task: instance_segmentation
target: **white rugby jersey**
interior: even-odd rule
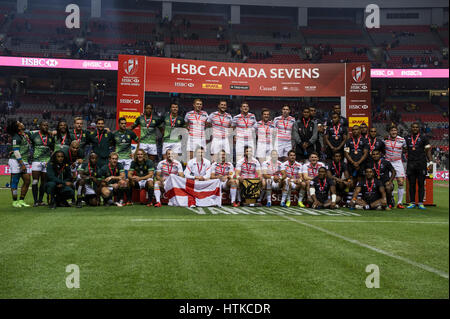
[[[249,113],[245,116],[239,114],[233,117],[232,124],[236,129],[236,139],[239,140],[253,140],[253,129],[256,122],[256,118],[254,114],[250,113]]]
[[[223,139],[228,137],[230,129],[232,125],[232,123],[233,117],[228,113],[221,114],[217,111],[215,111],[208,116],[207,122],[212,124],[212,132],[213,138],[216,138]]]
[[[273,122],[271,121],[266,122],[266,123],[261,120],[256,123],[255,122],[254,129],[255,129],[258,140],[258,144],[261,144],[272,145],[272,141],[274,129]]]
[[[217,176],[227,176],[231,173],[229,172],[234,172],[234,166],[231,162],[227,162],[223,163],[214,162],[211,167],[211,173],[213,173]]]
[[[284,170],[286,173],[287,177],[296,179],[300,178],[302,171],[302,164],[296,161],[290,165],[289,160],[288,160],[283,163],[282,170]]]
[[[211,164],[209,160],[204,158],[202,161],[198,162],[196,158],[193,158],[187,163],[186,168],[184,172],[186,178],[202,177],[209,178],[210,178],[211,170]]]
[[[311,163],[308,162],[302,165],[302,173],[306,173],[309,177],[313,178],[317,176],[319,168],[324,167],[326,168],[326,165],[323,163],[322,162],[318,162],[314,165]]]
[[[273,123],[276,130],[278,142],[285,143],[291,143],[292,127],[295,122],[295,118],[291,116],[286,117],[285,119],[283,116],[279,116],[274,119]]]
[[[155,171],[161,173],[162,177],[167,177],[171,174],[179,175],[178,174],[178,173],[183,171],[182,166],[180,162],[176,160],[173,160],[170,164],[168,160],[163,160],[159,162]]]
[[[257,171],[262,169],[260,163],[257,159],[253,157],[251,160],[247,161],[245,157],[242,157],[236,164],[236,170],[240,170],[240,175],[244,178],[257,178],[259,177]]]
[[[200,139],[204,139],[205,137],[205,125],[208,118],[208,115],[206,111],[201,111],[198,113],[193,110],[188,112],[187,112],[185,116],[185,122],[186,122],[188,126],[189,136],[195,138]]]
[[[263,172],[266,174],[273,176],[277,176],[281,177],[281,172],[283,165],[283,163],[282,162],[278,160],[274,163],[273,164],[272,160],[268,160],[264,162],[263,161],[262,168]]]
[[[406,147],[406,142],[404,138],[399,136],[398,135],[395,139],[391,139],[390,136],[388,139],[384,140],[385,146],[385,159],[389,161],[397,161],[401,160],[402,151],[403,147]]]

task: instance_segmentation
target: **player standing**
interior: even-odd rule
[[[114,135],[110,132],[105,129],[105,122],[103,118],[97,118],[96,123],[96,129],[88,134],[87,133],[86,144],[92,144],[92,151],[98,155],[98,161],[97,165],[101,168],[109,163],[109,159],[110,151],[110,147],[114,140]]]
[[[234,174],[234,167],[232,163],[226,161],[226,154],[225,150],[220,150],[218,161],[214,162],[211,167],[211,179],[220,179],[221,183],[221,190],[230,190],[231,203],[235,206],[237,193],[238,181],[233,178]]]
[[[63,120],[58,122],[56,131],[56,135],[54,136],[55,140],[55,146],[54,151],[60,150],[64,150],[63,151],[68,149],[71,142],[70,135],[68,131],[68,126],[66,121]]]
[[[262,119],[255,124],[254,128],[256,132],[257,138],[257,145],[256,156],[261,163],[262,163],[270,158],[270,153],[273,149],[273,136],[274,130],[273,123],[270,119],[270,110],[264,107],[261,112]]]
[[[360,135],[360,129],[358,125],[354,125],[352,128],[352,136],[348,138],[344,147],[345,157],[347,161],[349,173],[353,180],[353,185],[356,185],[357,180],[361,180],[364,174],[364,162],[368,155],[368,145],[365,139]]]
[[[163,119],[153,112],[153,105],[149,103],[145,105],[144,113],[137,118],[130,128],[132,132],[136,127],[140,127],[140,136],[139,140],[138,147],[146,152],[151,160],[155,161],[157,156],[156,133],[156,128],[161,129],[160,128],[163,123]],[[119,154],[119,159],[122,160],[121,153],[116,150]],[[126,170],[129,168],[129,164],[124,165]],[[127,158],[126,158],[130,164],[132,159]],[[119,128],[120,124],[121,119],[119,119]],[[126,128],[126,119],[125,121],[125,130]]]
[[[13,207],[29,207],[29,205],[24,202],[30,183],[30,175],[27,171],[26,165],[29,160],[31,149],[31,140],[30,135],[27,131],[26,133],[24,124],[18,121],[11,120],[7,127],[7,132],[12,138],[12,153],[10,156],[8,163],[11,174],[11,190],[13,202]],[[17,200],[17,190],[20,179],[22,177],[23,183],[19,200]]]
[[[420,127],[418,123],[413,123],[411,126],[411,134],[406,137],[405,148],[408,156],[407,159],[407,172],[409,184],[410,204],[407,208],[409,209],[417,207],[420,209],[425,209],[423,203],[424,195],[425,179],[427,172],[427,161],[432,162],[431,150],[431,146],[428,138],[420,135]],[[415,205],[416,184],[416,180],[418,185],[418,201]]]
[[[155,207],[161,207],[161,200],[160,202],[161,194],[161,190],[164,191],[164,182],[172,173],[181,177],[184,177],[182,166],[179,161],[174,159],[174,154],[171,149],[167,149],[166,154],[166,159],[159,162],[157,166],[156,173],[156,179],[154,189],[154,193],[156,201]]]
[[[298,158],[303,160],[308,158],[311,153],[314,152],[315,146],[317,139],[318,134],[317,123],[311,120],[309,108],[305,108],[302,113],[302,117],[294,123],[292,130],[292,135],[293,149],[295,149]]]
[[[272,190],[279,190],[281,186],[282,182],[282,176],[281,172],[283,167],[283,163],[278,159],[278,153],[276,150],[272,150],[270,159],[262,163],[262,170],[263,176],[265,180],[266,188],[267,207],[271,207],[271,200]]]
[[[254,127],[257,121],[255,115],[249,112],[249,106],[248,102],[242,102],[240,107],[241,113],[233,117],[232,125],[236,130],[235,140],[236,158],[236,163],[242,159],[242,155],[245,154],[245,146],[251,147],[252,153],[254,148],[254,137],[253,135],[254,131]]]
[[[398,195],[397,208],[402,209],[406,208],[401,204],[403,203],[404,189],[405,172],[404,167],[402,161],[402,153],[403,149],[406,145],[405,138],[398,136],[398,131],[396,126],[392,126],[389,131],[389,136],[384,142],[385,146],[386,154],[385,158],[391,163],[394,168],[396,172],[396,178],[398,188],[397,193]]]
[[[305,193],[305,185],[302,181],[302,164],[296,161],[296,153],[293,149],[288,152],[288,159],[285,163],[284,161],[281,172],[282,176],[282,197],[281,201],[280,206],[285,207],[290,207],[290,196],[292,190],[298,190],[299,194],[298,201],[298,206],[305,207],[302,201],[304,197]]]
[[[197,98],[193,102],[194,110],[187,112],[184,119],[189,131],[189,136],[187,144],[187,151],[189,151],[189,159],[193,159],[194,152],[198,146],[206,148],[205,131],[206,122],[208,118],[208,113],[202,110],[203,104],[202,100]]]
[[[347,128],[341,124],[339,116],[337,113],[333,113],[331,120],[331,125],[327,127],[327,129],[324,135],[324,141],[327,148],[326,153],[328,158],[331,159],[334,153],[338,152],[342,152],[346,141],[347,141],[348,135]]]
[[[181,145],[181,140],[179,136],[172,136],[172,131],[178,129],[176,128],[181,128],[185,127],[185,122],[184,118],[178,115],[179,108],[178,103],[172,102],[170,106],[170,112],[164,116],[163,139],[163,149],[162,147],[163,158],[166,159],[166,152],[169,148],[175,153],[173,154],[178,156],[182,154]]]
[[[207,123],[212,126],[212,133],[211,154],[217,157],[218,153],[222,150],[225,150],[226,154],[230,154],[231,152],[229,142],[229,136],[233,120],[232,115],[226,112],[227,108],[227,100],[220,100],[218,106],[218,110],[210,114],[207,120]]]
[[[278,154],[281,161],[285,161],[287,158],[287,154],[292,148],[292,143],[291,139],[292,135],[292,127],[295,122],[295,118],[290,115],[291,110],[289,105],[284,105],[282,108],[282,115],[275,118],[273,122],[274,127],[276,131],[276,143],[278,146]]]
[[[369,131],[369,136],[368,134],[367,140],[369,148],[369,155],[372,155],[373,150],[377,150],[380,151],[381,155],[385,155],[385,145],[383,141],[380,137],[377,136],[377,130],[375,127],[371,127]]]
[[[86,132],[83,132],[83,121],[82,117],[75,117],[74,120],[74,126],[73,130],[69,132],[71,141],[78,141],[79,143],[79,147],[82,153],[84,159],[85,153],[85,148],[86,144],[87,136]]]

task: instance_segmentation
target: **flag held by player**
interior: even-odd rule
[[[165,183],[166,196],[170,206],[180,206],[184,207],[199,206],[203,207],[210,206],[221,206],[221,193],[220,180],[216,179],[201,181],[185,178],[175,175],[170,175]]]

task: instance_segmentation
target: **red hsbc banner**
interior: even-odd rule
[[[116,121],[118,124],[118,119],[124,116],[127,120],[127,124],[129,127],[143,111],[145,99],[145,81],[146,69],[145,56],[124,55],[120,55],[118,63],[117,104]]]
[[[293,65],[269,64],[226,63],[220,62],[148,57],[146,59],[147,69],[145,91],[224,95],[257,96],[284,96],[288,97],[303,96],[343,96],[345,92],[345,64],[299,64]]]
[[[346,63],[346,90],[345,94],[346,98],[346,116],[349,122],[349,127],[355,125],[359,125],[364,122],[370,127],[371,103],[371,88],[370,67],[370,63]]]

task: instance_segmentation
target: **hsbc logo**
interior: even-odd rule
[[[368,105],[349,105],[349,109],[353,110],[357,110],[361,109],[365,110],[368,109]]]
[[[54,59],[49,59],[29,58],[22,58],[21,61],[22,61],[22,65],[26,66],[43,67],[55,67],[58,65],[58,61]]]
[[[352,70],[352,77],[354,81],[358,83],[362,82],[365,78],[366,74],[366,70],[364,65],[360,66],[359,66],[353,69]]]
[[[178,82],[174,82],[174,86],[177,87],[187,87],[192,88],[196,85],[193,83]]]
[[[141,102],[141,100],[137,99],[133,100],[133,103],[136,104],[140,104]]]
[[[133,75],[137,73],[138,69],[138,60],[134,58],[132,58],[125,61],[123,66],[124,68],[125,73],[128,75]]]
[[[45,63],[50,67],[56,67],[58,65],[58,61],[54,59],[47,59]]]
[[[132,104],[135,102],[133,101],[138,101],[140,100],[126,99],[120,99],[120,103],[127,104]]]

